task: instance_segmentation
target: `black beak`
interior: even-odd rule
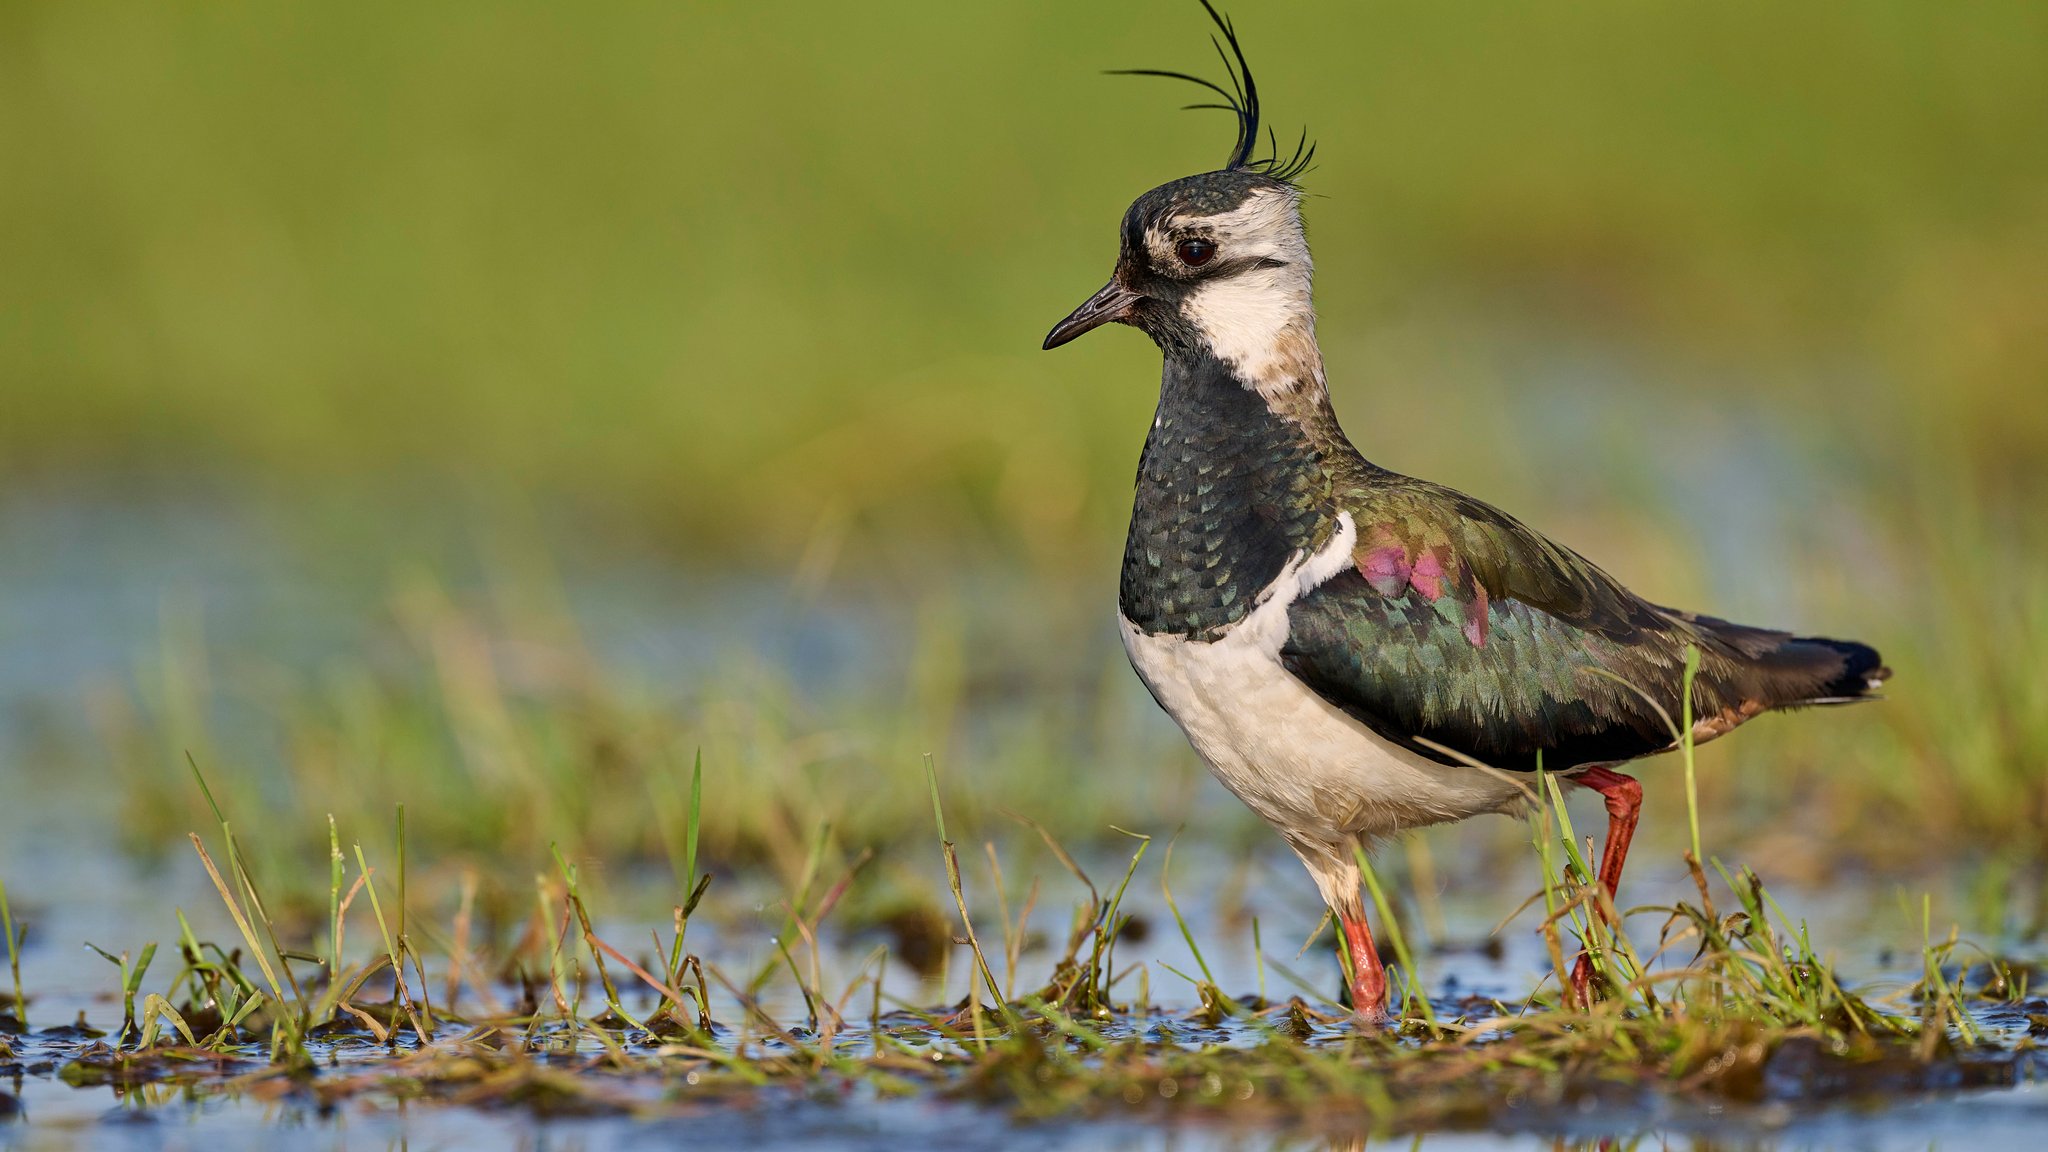
[[[1042,347],[1047,350],[1060,346],[1103,324],[1127,319],[1132,309],[1143,297],[1113,280],[1052,328]]]

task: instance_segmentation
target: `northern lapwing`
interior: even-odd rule
[[[1688,648],[1699,652],[1692,698],[1695,740],[1714,739],[1764,711],[1864,699],[1889,673],[1867,645],[1791,634],[1655,606],[1584,558],[1473,497],[1372,465],[1351,445],[1332,411],[1317,336],[1298,182],[1314,148],[1259,158],[1260,97],[1231,23],[1202,0],[1218,30],[1229,87],[1174,72],[1142,71],[1200,84],[1237,118],[1237,140],[1224,168],[1168,182],[1140,196],[1122,218],[1120,255],[1109,283],[1050,331],[1047,350],[1112,321],[1137,327],[1156,342],[1165,361],[1156,413],[1143,449],[1119,586],[1121,636],[1134,670],[1221,783],[1274,827],[1304,863],[1343,930],[1352,1003],[1363,1017],[1384,1018],[1387,986],[1363,910],[1355,851],[1404,830],[1521,809],[1538,766],[1604,795],[1609,822],[1597,878],[1613,894],[1637,820],[1642,790],[1615,766],[1673,747]],[[1591,967],[1582,953],[1571,977],[1574,999],[1586,1000]]]

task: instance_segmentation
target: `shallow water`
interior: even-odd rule
[[[694,1076],[608,1077],[603,1096],[610,1106],[591,1116],[578,1106],[532,1111],[521,1105],[406,1102],[375,1091],[324,1106],[308,1092],[276,1092],[277,1084],[224,1092],[169,1085],[72,1087],[61,1079],[65,1060],[96,1045],[59,1028],[14,1040],[20,1067],[10,1072],[0,1061],[0,1090],[12,1090],[0,1120],[0,1148],[28,1150],[90,1142],[94,1147],[148,1149],[271,1147],[283,1137],[317,1146],[532,1147],[766,1146],[853,1149],[933,1145],[966,1148],[1354,1148],[1379,1144],[1438,1149],[1607,1148],[1610,1140],[1659,1148],[2036,1148],[2048,1124],[2048,1063],[2035,1054],[1935,1070],[1909,1082],[1873,1076],[1816,1093],[1810,1083],[1788,1079],[1755,1103],[1707,1102],[1645,1090],[1583,1095],[1575,1104],[1521,1104],[1510,1096],[1488,1115],[1486,1129],[1388,1137],[1313,1115],[1236,1122],[1228,1114],[1174,1106],[1168,1085],[1083,1116],[1030,1119],[928,1090],[908,1097],[879,1095],[868,1086],[771,1087],[743,1096],[693,1097]],[[322,1077],[345,1077],[373,1069],[391,1057],[366,1039],[317,1043]],[[1242,1027],[1203,1028],[1175,1016],[1127,1024],[1189,1044],[1253,1042]],[[256,1045],[230,1073],[258,1071],[264,1054]],[[851,1054],[866,1048],[863,1030],[855,1025],[841,1040]]]

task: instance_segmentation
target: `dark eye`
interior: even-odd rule
[[[1211,240],[1196,238],[1181,240],[1176,247],[1176,254],[1183,263],[1191,267],[1200,267],[1211,261],[1217,253],[1217,245]]]

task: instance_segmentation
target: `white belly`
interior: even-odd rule
[[[1165,635],[1147,635],[1120,615],[1121,634],[1133,667],[1223,785],[1298,846],[1325,845],[1347,858],[1350,842],[1514,808],[1524,795],[1511,779],[1477,768],[1439,764],[1389,742],[1319,696],[1280,664],[1279,653],[1287,634],[1287,606],[1349,563],[1355,531],[1347,514],[1340,532],[1314,557],[1297,557],[1261,595],[1258,606],[1220,639],[1206,642]]]
[[[1522,794],[1512,782],[1474,768],[1438,764],[1385,740],[1308,688],[1239,628],[1208,644],[1169,636],[1148,636],[1120,617],[1125,646],[1135,669],[1219,780],[1253,810],[1289,837],[1334,846],[1514,807]]]

